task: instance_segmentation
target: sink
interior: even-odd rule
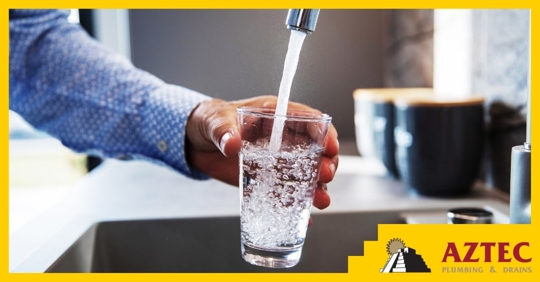
[[[117,221],[101,222],[94,224],[49,267],[46,272],[187,272],[195,273],[202,272],[307,272],[344,273],[348,272],[348,256],[362,256],[364,251],[364,241],[377,240],[377,224],[446,224],[446,209],[424,209],[426,210],[353,212],[341,213],[312,213],[313,224],[309,229],[303,249],[302,259],[298,265],[289,269],[273,269],[254,266],[244,261],[240,251],[240,217],[221,217]],[[508,223],[507,212],[488,206],[478,206],[494,212],[494,224]]]
[[[295,267],[288,269],[273,269],[254,266],[245,262],[240,254],[240,221],[238,217],[224,217],[156,220],[116,221],[95,223],[59,258],[45,272],[200,272],[348,272],[348,256],[356,256],[363,255],[363,241],[377,239],[377,225],[381,223],[402,224],[407,223],[399,212],[370,212],[369,215],[354,213],[312,214],[313,224],[309,229],[303,250],[301,262]]]

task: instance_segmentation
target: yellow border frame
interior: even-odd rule
[[[204,280],[213,281],[223,279],[269,281],[281,280],[308,281],[330,281],[339,280],[362,281],[385,281],[432,280],[523,279],[527,281],[540,281],[538,263],[540,256],[535,256],[540,249],[536,247],[539,239],[538,220],[530,225],[451,226],[447,225],[379,225],[379,241],[366,242],[365,257],[349,257],[349,273],[345,274],[31,274],[9,273],[8,214],[9,209],[8,152],[8,110],[1,117],[1,126],[6,138],[1,142],[3,168],[1,174],[4,191],[1,196],[4,207],[2,211],[2,265],[4,270],[0,275],[2,281],[19,281],[32,280],[64,281],[105,279],[109,280],[128,279],[133,281],[155,279],[174,281],[183,280]],[[395,237],[402,238],[422,255],[432,270],[444,266],[441,260],[448,242],[455,242],[460,246],[465,242],[509,242],[512,246],[519,242],[530,242],[530,247],[522,250],[523,257],[532,257],[532,261],[528,264],[532,269],[532,274],[515,274],[503,273],[503,267],[524,266],[516,263],[498,263],[454,264],[450,266],[494,266],[500,275],[487,272],[479,274],[380,274],[378,270],[383,266],[387,258],[384,249],[387,241]],[[0,103],[6,110],[9,106],[9,42],[8,9],[13,8],[187,8],[193,9],[218,8],[229,9],[233,8],[284,9],[293,8],[290,1],[267,1],[271,3],[239,1],[218,2],[220,1],[191,2],[158,0],[150,2],[134,1],[79,1],[75,2],[62,0],[49,1],[45,4],[41,1],[32,0],[21,3],[7,2],[1,16],[2,50],[2,87],[6,91]],[[466,1],[462,0],[446,1],[429,1],[422,0],[400,1],[395,0],[379,1],[327,1],[314,0],[293,2],[297,7],[312,8],[379,8],[383,9],[402,8],[515,8],[532,9],[532,46],[538,46],[540,41],[540,12],[538,1]],[[538,73],[540,57],[533,53],[532,76],[532,91],[540,78]],[[533,97],[532,102],[532,124],[538,124],[539,118],[534,111],[540,107]],[[538,186],[539,175],[532,173],[532,187]],[[539,131],[533,128],[532,139],[539,140]],[[533,202],[539,202],[540,193],[532,193]],[[532,209],[533,219],[540,217],[538,209]],[[532,168],[539,167],[539,159],[532,159]]]

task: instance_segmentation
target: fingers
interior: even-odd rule
[[[320,111],[310,107],[304,104],[293,102],[289,102],[287,108],[293,110],[305,111],[312,112],[318,114],[323,114]],[[278,100],[276,96],[264,96],[260,97],[265,99],[261,106],[265,108],[276,108]],[[259,101],[253,101],[255,104]]]
[[[223,103],[213,108],[208,107],[204,116],[200,118],[203,123],[207,123],[205,136],[210,139],[215,146],[220,150],[222,154],[228,157],[236,155],[239,152],[241,144],[241,139],[237,124],[237,115],[235,109],[224,103]]]
[[[236,131],[233,131],[233,133],[228,132],[221,138],[220,143],[220,150],[224,156],[229,157],[234,156],[238,154],[241,148],[241,138],[240,134]]]
[[[223,155],[227,156],[231,156],[238,152],[240,149],[241,140],[240,135],[236,127],[236,122],[234,118],[229,118],[225,116],[213,120],[210,124],[209,129],[209,136],[212,140],[216,147],[221,151]]]
[[[331,200],[330,201],[330,197],[327,192],[327,187],[325,183],[318,182],[315,190],[313,202],[313,205],[319,209],[323,209],[327,208],[330,204]]]
[[[305,111],[312,112],[319,115],[323,113],[322,112],[316,109],[310,107],[301,103],[289,102],[288,107],[288,109],[296,110],[301,111]]]
[[[201,103],[193,110],[189,117],[186,127],[186,134],[188,139],[194,150],[214,151],[218,149],[226,156],[231,156],[237,154],[240,148],[241,140],[237,123],[237,119],[236,108],[227,102],[217,99],[212,99]]]
[[[338,156],[335,156],[331,158],[325,157],[323,157],[321,161],[321,166],[319,174],[319,181],[324,183],[328,183],[332,181],[334,177],[339,163],[339,159]]]
[[[339,149],[338,134],[334,126],[332,125],[331,124],[327,134],[323,153],[325,156],[332,157],[337,156],[339,152]],[[337,165],[336,163],[336,167],[337,169]]]

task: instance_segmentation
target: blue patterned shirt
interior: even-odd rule
[[[207,179],[205,175],[188,166],[185,157],[184,147],[186,123],[190,113],[199,103],[210,98],[188,89],[166,83],[152,75],[135,67],[124,57],[101,45],[87,34],[80,25],[67,22],[69,11],[47,10],[10,10],[10,64],[9,107],[18,113],[34,126],[59,139],[66,146],[76,151],[106,157],[125,159],[145,159],[160,164],[166,165],[187,176],[198,179]]]

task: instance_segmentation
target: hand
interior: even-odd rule
[[[229,102],[217,99],[210,100],[203,102],[196,107],[189,117],[186,130],[187,134],[186,141],[186,151],[188,163],[198,170],[213,178],[238,187],[239,176],[238,153],[241,147],[241,139],[237,123],[237,108],[245,106],[254,107],[275,108],[277,101],[277,96],[262,96],[249,99]],[[322,210],[330,205],[330,198],[327,192],[327,185],[333,178],[338,165],[338,157],[339,145],[335,128],[331,125],[326,137],[318,183],[315,192],[313,205]],[[292,109],[309,111],[321,113],[305,105],[290,102],[288,108]]]

